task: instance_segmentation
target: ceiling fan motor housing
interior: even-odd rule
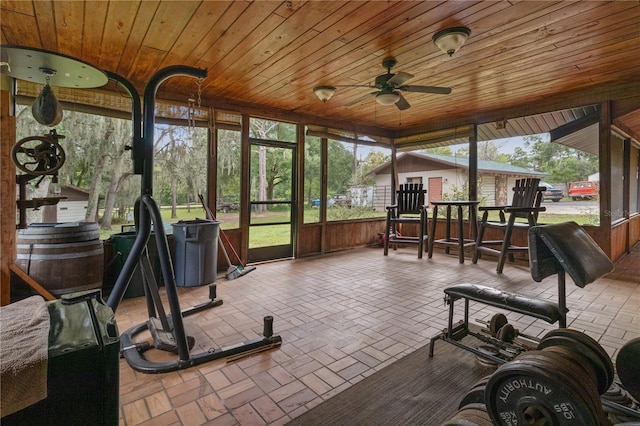
[[[383,89],[389,86],[387,85],[388,80],[392,78],[396,74],[387,73],[389,74],[385,74],[377,76],[375,80],[375,87],[379,89]]]
[[[382,66],[387,69],[387,73],[376,76],[374,85],[365,86],[357,85],[353,87],[375,87],[378,91],[374,91],[354,100],[347,104],[348,106],[357,104],[366,98],[374,95],[377,102],[382,105],[391,105],[395,104],[398,109],[403,110],[410,108],[409,103],[400,92],[412,92],[442,94],[449,94],[452,89],[444,87],[423,86],[417,85],[405,85],[406,82],[414,77],[412,74],[405,72],[400,72],[396,74],[391,73],[391,69],[397,64],[395,58],[388,58],[382,61]]]

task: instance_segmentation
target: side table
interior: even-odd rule
[[[429,238],[428,251],[428,258],[432,258],[434,244],[440,244],[445,246],[448,254],[450,246],[457,246],[459,251],[459,262],[464,264],[464,248],[475,246],[477,233],[477,216],[476,209],[479,201],[464,200],[462,201],[449,201],[442,200],[429,202],[433,205],[433,216]],[[441,239],[434,239],[436,230],[438,207],[446,207],[446,223],[445,238]],[[451,211],[453,207],[457,207],[458,229],[458,237],[454,238],[451,237]],[[464,207],[468,208],[471,231],[471,238],[464,238],[463,215]]]

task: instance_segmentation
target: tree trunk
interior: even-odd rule
[[[85,220],[92,222],[97,222],[98,218],[97,214],[100,194],[100,189],[105,162],[107,157],[104,152],[106,147],[108,144],[104,143],[100,144],[97,159],[94,166],[90,189],[89,190],[89,199],[85,216]],[[108,121],[103,140],[107,141],[110,140],[114,130],[113,123]]]
[[[259,146],[259,201],[267,201],[267,171],[266,161],[267,148],[264,146]],[[262,213],[266,211],[266,205],[259,205],[258,211]]]
[[[110,230],[112,229],[113,212],[115,207],[116,199],[119,189],[124,181],[130,177],[132,173],[119,174],[122,161],[121,157],[117,159],[118,166],[113,168],[119,172],[115,174],[106,196],[104,208],[104,213],[99,222],[101,229]],[[114,178],[119,175],[119,178]]]
[[[172,219],[177,218],[177,185],[176,183],[177,179],[174,172],[171,175],[171,217]]]
[[[90,193],[87,208],[85,215],[85,220],[91,222],[97,222],[97,214],[100,194],[99,190],[102,180],[102,174],[104,167],[104,160],[96,162],[89,192]]]

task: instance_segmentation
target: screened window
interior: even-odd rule
[[[327,220],[343,220],[384,216],[385,212],[384,206],[379,205],[380,199],[378,195],[380,191],[384,192],[389,190],[390,180],[382,176],[377,176],[373,170],[390,161],[390,149],[369,145],[328,139],[327,202]]]
[[[239,228],[240,200],[241,176],[241,132],[238,130],[216,129],[217,156],[217,173],[216,190],[217,194],[216,205],[216,217],[220,220],[222,228],[226,229]]]
[[[638,213],[640,210],[640,187],[639,183],[640,177],[639,161],[640,157],[640,151],[636,146],[631,146],[630,163],[630,214]]]
[[[322,147],[320,137],[306,136],[305,140],[304,179],[304,223],[315,223],[320,221],[320,212],[325,204],[321,199],[322,171]]]
[[[295,124],[259,118],[250,118],[249,135],[250,138],[269,140],[283,142],[297,143],[297,127]]]
[[[624,218],[625,216],[623,200],[624,196],[624,140],[619,136],[613,133],[611,136],[611,221],[614,222]]]

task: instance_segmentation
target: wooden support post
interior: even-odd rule
[[[0,239],[0,306],[8,305],[10,301],[10,273],[9,266],[15,258],[16,250],[16,169],[11,159],[11,150],[16,141],[16,121],[12,111],[12,79],[4,75],[0,75],[0,185],[1,189],[0,194]]]
[[[612,191],[611,170],[612,166],[611,143],[611,101],[601,102],[600,109],[599,140],[599,170],[600,188],[599,192],[600,222],[600,229],[598,241],[600,246],[610,259],[612,257],[612,219],[610,214],[612,207],[612,199],[611,195]]]

